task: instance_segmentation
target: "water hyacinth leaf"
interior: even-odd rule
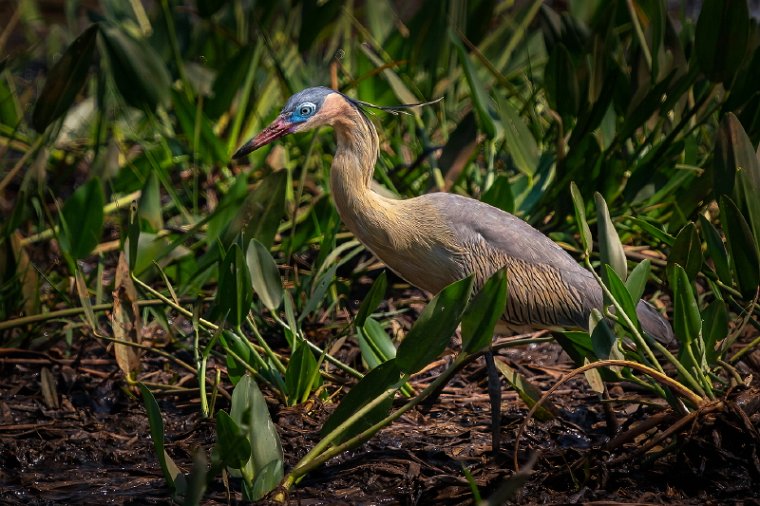
[[[527,125],[516,109],[506,100],[497,95],[498,108],[504,130],[504,134],[507,150],[511,156],[518,170],[528,176],[533,176],[537,170],[539,157],[539,151],[535,140]]]
[[[502,174],[497,176],[491,185],[481,197],[481,201],[507,212],[512,213],[515,211],[515,204],[510,181],[507,176]]]
[[[318,366],[317,361],[309,347],[305,345],[299,345],[291,357],[285,375],[285,385],[289,404],[294,405],[303,402],[307,399],[316,383],[315,379],[318,375],[317,370]]]
[[[96,44],[98,25],[91,25],[69,46],[61,57],[49,71],[42,90],[35,104],[32,116],[32,125],[37,132],[41,133],[54,121],[67,111],[85,84]]]
[[[732,278],[728,260],[728,254],[724,243],[720,234],[713,224],[708,221],[704,216],[700,214],[699,218],[702,234],[705,238],[707,246],[707,252],[709,257],[712,261],[714,269],[720,280],[726,285],[731,286],[732,282]]]
[[[489,346],[492,340],[495,326],[505,312],[508,294],[506,269],[502,268],[492,275],[486,282],[467,307],[462,318],[462,351],[468,353],[475,353]]]
[[[490,99],[474,68],[472,63],[464,47],[458,37],[452,32],[450,32],[450,38],[456,50],[462,65],[462,69],[471,92],[472,103],[476,111],[479,125],[482,130],[489,139],[493,139],[497,137],[497,125],[492,115],[490,103]]]
[[[729,318],[726,303],[716,298],[702,313],[703,321],[702,332],[704,343],[706,357],[708,364],[714,365],[719,357],[719,344],[725,339],[728,334],[728,328]]]
[[[278,462],[279,466],[274,466],[275,472],[278,468],[280,472],[267,473],[267,482],[261,483],[257,491],[263,495],[252,499],[257,500],[277,486],[283,477],[283,454],[279,436],[269,414],[265,399],[254,379],[249,376],[245,376],[238,383],[233,391],[230,415],[235,422],[242,428],[251,446],[251,459],[246,465],[252,476],[256,477],[273,462]]]
[[[471,276],[448,285],[436,295],[424,309],[400,345],[397,352],[397,363],[401,371],[410,374],[417,372],[436,358],[444,351],[450,339],[460,322],[472,289],[473,277]]]
[[[239,245],[235,243],[230,248],[219,265],[219,282],[215,302],[213,317],[218,320],[225,319],[230,325],[237,327],[244,321],[250,309],[253,295],[251,281],[242,251]]]
[[[651,270],[651,262],[649,259],[645,259],[637,265],[631,272],[626,280],[625,285],[633,301],[637,301],[640,300],[644,292],[647,280]]]
[[[723,117],[718,132],[715,149],[714,174],[716,197],[724,194],[731,197],[747,220],[753,232],[756,243],[760,249],[760,184],[760,162],[751,141],[737,117],[732,113],[728,113]]]
[[[164,63],[154,49],[144,40],[134,38],[119,26],[102,26],[100,31],[108,57],[113,80],[120,94],[129,105],[142,109],[155,110],[158,105],[165,104],[168,100],[171,88],[171,79],[168,71]]]
[[[250,273],[252,288],[258,295],[262,302],[270,311],[274,311],[281,305],[284,294],[284,291],[278,268],[268,249],[256,239],[252,239],[248,246],[246,254],[246,262]]]
[[[583,246],[585,255],[588,256],[593,248],[593,244],[591,232],[586,218],[585,209],[585,204],[581,194],[575,182],[571,182],[570,189],[574,208],[575,216]]]
[[[515,390],[528,407],[532,408],[542,396],[542,391],[514,369],[499,359],[495,359],[494,362],[497,368],[508,382]],[[537,409],[534,415],[539,421],[547,421],[553,419],[558,411],[554,404],[547,400]]]
[[[701,248],[701,243],[695,226],[693,222],[689,222],[681,229],[677,235],[668,258],[667,269],[669,278],[672,277],[672,269],[675,264],[682,266],[688,275],[689,279],[693,281],[702,267],[703,259]]]
[[[557,43],[552,51],[544,69],[544,82],[545,90],[550,107],[554,110],[564,119],[577,115],[580,103],[580,95],[575,66],[571,54],[562,43]]]
[[[636,306],[626,286],[616,273],[610,266],[605,264],[604,267],[604,274],[605,282],[613,297],[621,306],[628,317],[640,331],[640,325],[638,325],[638,320],[636,310]]]
[[[701,339],[702,321],[695,296],[690,281],[686,272],[681,265],[675,264],[673,272],[674,313],[673,317],[674,321],[674,329],[676,336],[685,348],[692,345],[690,343]]]
[[[695,52],[699,66],[709,79],[716,82],[722,82],[729,86],[736,72],[742,63],[747,49],[750,22],[747,1],[704,0],[697,23],[695,37]]]
[[[231,416],[224,411],[220,410],[216,416],[216,433],[217,439],[215,449],[217,455],[225,466],[235,469],[240,469],[251,459],[251,445],[246,435],[243,430]]]
[[[374,282],[372,286],[362,302],[360,306],[354,321],[355,328],[359,328],[365,325],[365,322],[370,315],[378,306],[385,296],[387,289],[387,280],[386,271],[383,271]]]
[[[358,341],[362,357],[370,369],[372,369],[396,356],[396,349],[392,341],[379,322],[370,317],[366,319],[363,327],[357,327]]]
[[[246,197],[241,207],[232,219],[222,236],[223,244],[230,244],[242,231],[243,235],[243,244],[247,244],[251,238],[255,238],[268,249],[271,248],[284,210],[285,198],[285,192],[287,181],[287,171],[282,170],[270,174],[264,178],[259,186]]]
[[[386,390],[400,388],[401,373],[395,359],[391,359],[372,370],[354,386],[349,391],[325,423],[320,431],[323,436],[329,434],[370,401],[383,394]],[[336,440],[336,445],[370,427],[383,418],[391,408],[393,396],[389,396],[388,399],[372,410],[355,423]]]
[[[95,177],[76,190],[64,204],[61,215],[62,225],[59,237],[61,248],[76,260],[84,258],[92,251],[99,242],[103,228],[105,196],[99,178]]]
[[[760,269],[756,245],[749,226],[734,202],[728,197],[722,196],[720,200],[721,220],[727,239],[734,278],[743,296],[748,299],[754,297],[760,283]]]
[[[596,192],[594,198],[596,205],[596,210],[598,226],[598,232],[599,252],[602,263],[611,266],[621,280],[627,279],[627,264],[624,250],[617,232],[611,219],[607,205],[602,195]]]
[[[169,487],[180,492],[184,484],[184,477],[180,469],[166,451],[164,445],[164,426],[159,407],[151,391],[143,383],[138,383],[144,406],[148,414],[149,426],[154,448],[156,454],[166,482]]]
[[[146,221],[150,227],[152,232],[157,232],[164,228],[161,206],[161,198],[158,178],[155,172],[151,171],[142,189],[139,202],[138,210],[138,214],[141,219]]]

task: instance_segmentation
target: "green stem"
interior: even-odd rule
[[[652,56],[648,47],[644,33],[633,4],[633,0],[627,0],[626,2],[633,26],[641,48],[645,60],[651,72],[652,70]]]

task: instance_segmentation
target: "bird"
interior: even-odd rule
[[[390,198],[372,190],[373,175],[379,152],[379,137],[376,128],[364,110],[366,106],[384,108],[357,100],[330,88],[319,86],[307,88],[291,96],[273,122],[235,152],[233,158],[240,159],[255,150],[287,135],[327,126],[334,130],[337,142],[330,172],[330,189],[338,213],[346,228],[390,269],[414,286],[435,294],[451,283],[473,275],[475,291],[499,269],[505,268],[508,281],[508,302],[502,319],[507,328],[515,332],[546,328],[588,329],[592,309],[602,309],[604,304],[603,292],[595,277],[549,237],[518,217],[476,199],[444,192],[429,193],[406,199]],[[643,330],[648,334],[664,341],[672,340],[672,330],[668,322],[645,300],[637,303],[637,314]],[[498,452],[498,427],[500,415],[500,386],[491,354],[486,353],[492,413],[492,452]]]

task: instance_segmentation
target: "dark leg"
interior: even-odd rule
[[[487,368],[488,378],[488,390],[491,407],[492,452],[494,456],[499,454],[500,446],[501,412],[501,383],[498,370],[496,368],[492,351],[485,352],[485,360]]]

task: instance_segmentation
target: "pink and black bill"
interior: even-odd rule
[[[268,144],[290,133],[294,125],[284,116],[280,115],[267,127],[247,143],[238,149],[233,155],[233,159],[238,159],[243,157],[259,148]]]

